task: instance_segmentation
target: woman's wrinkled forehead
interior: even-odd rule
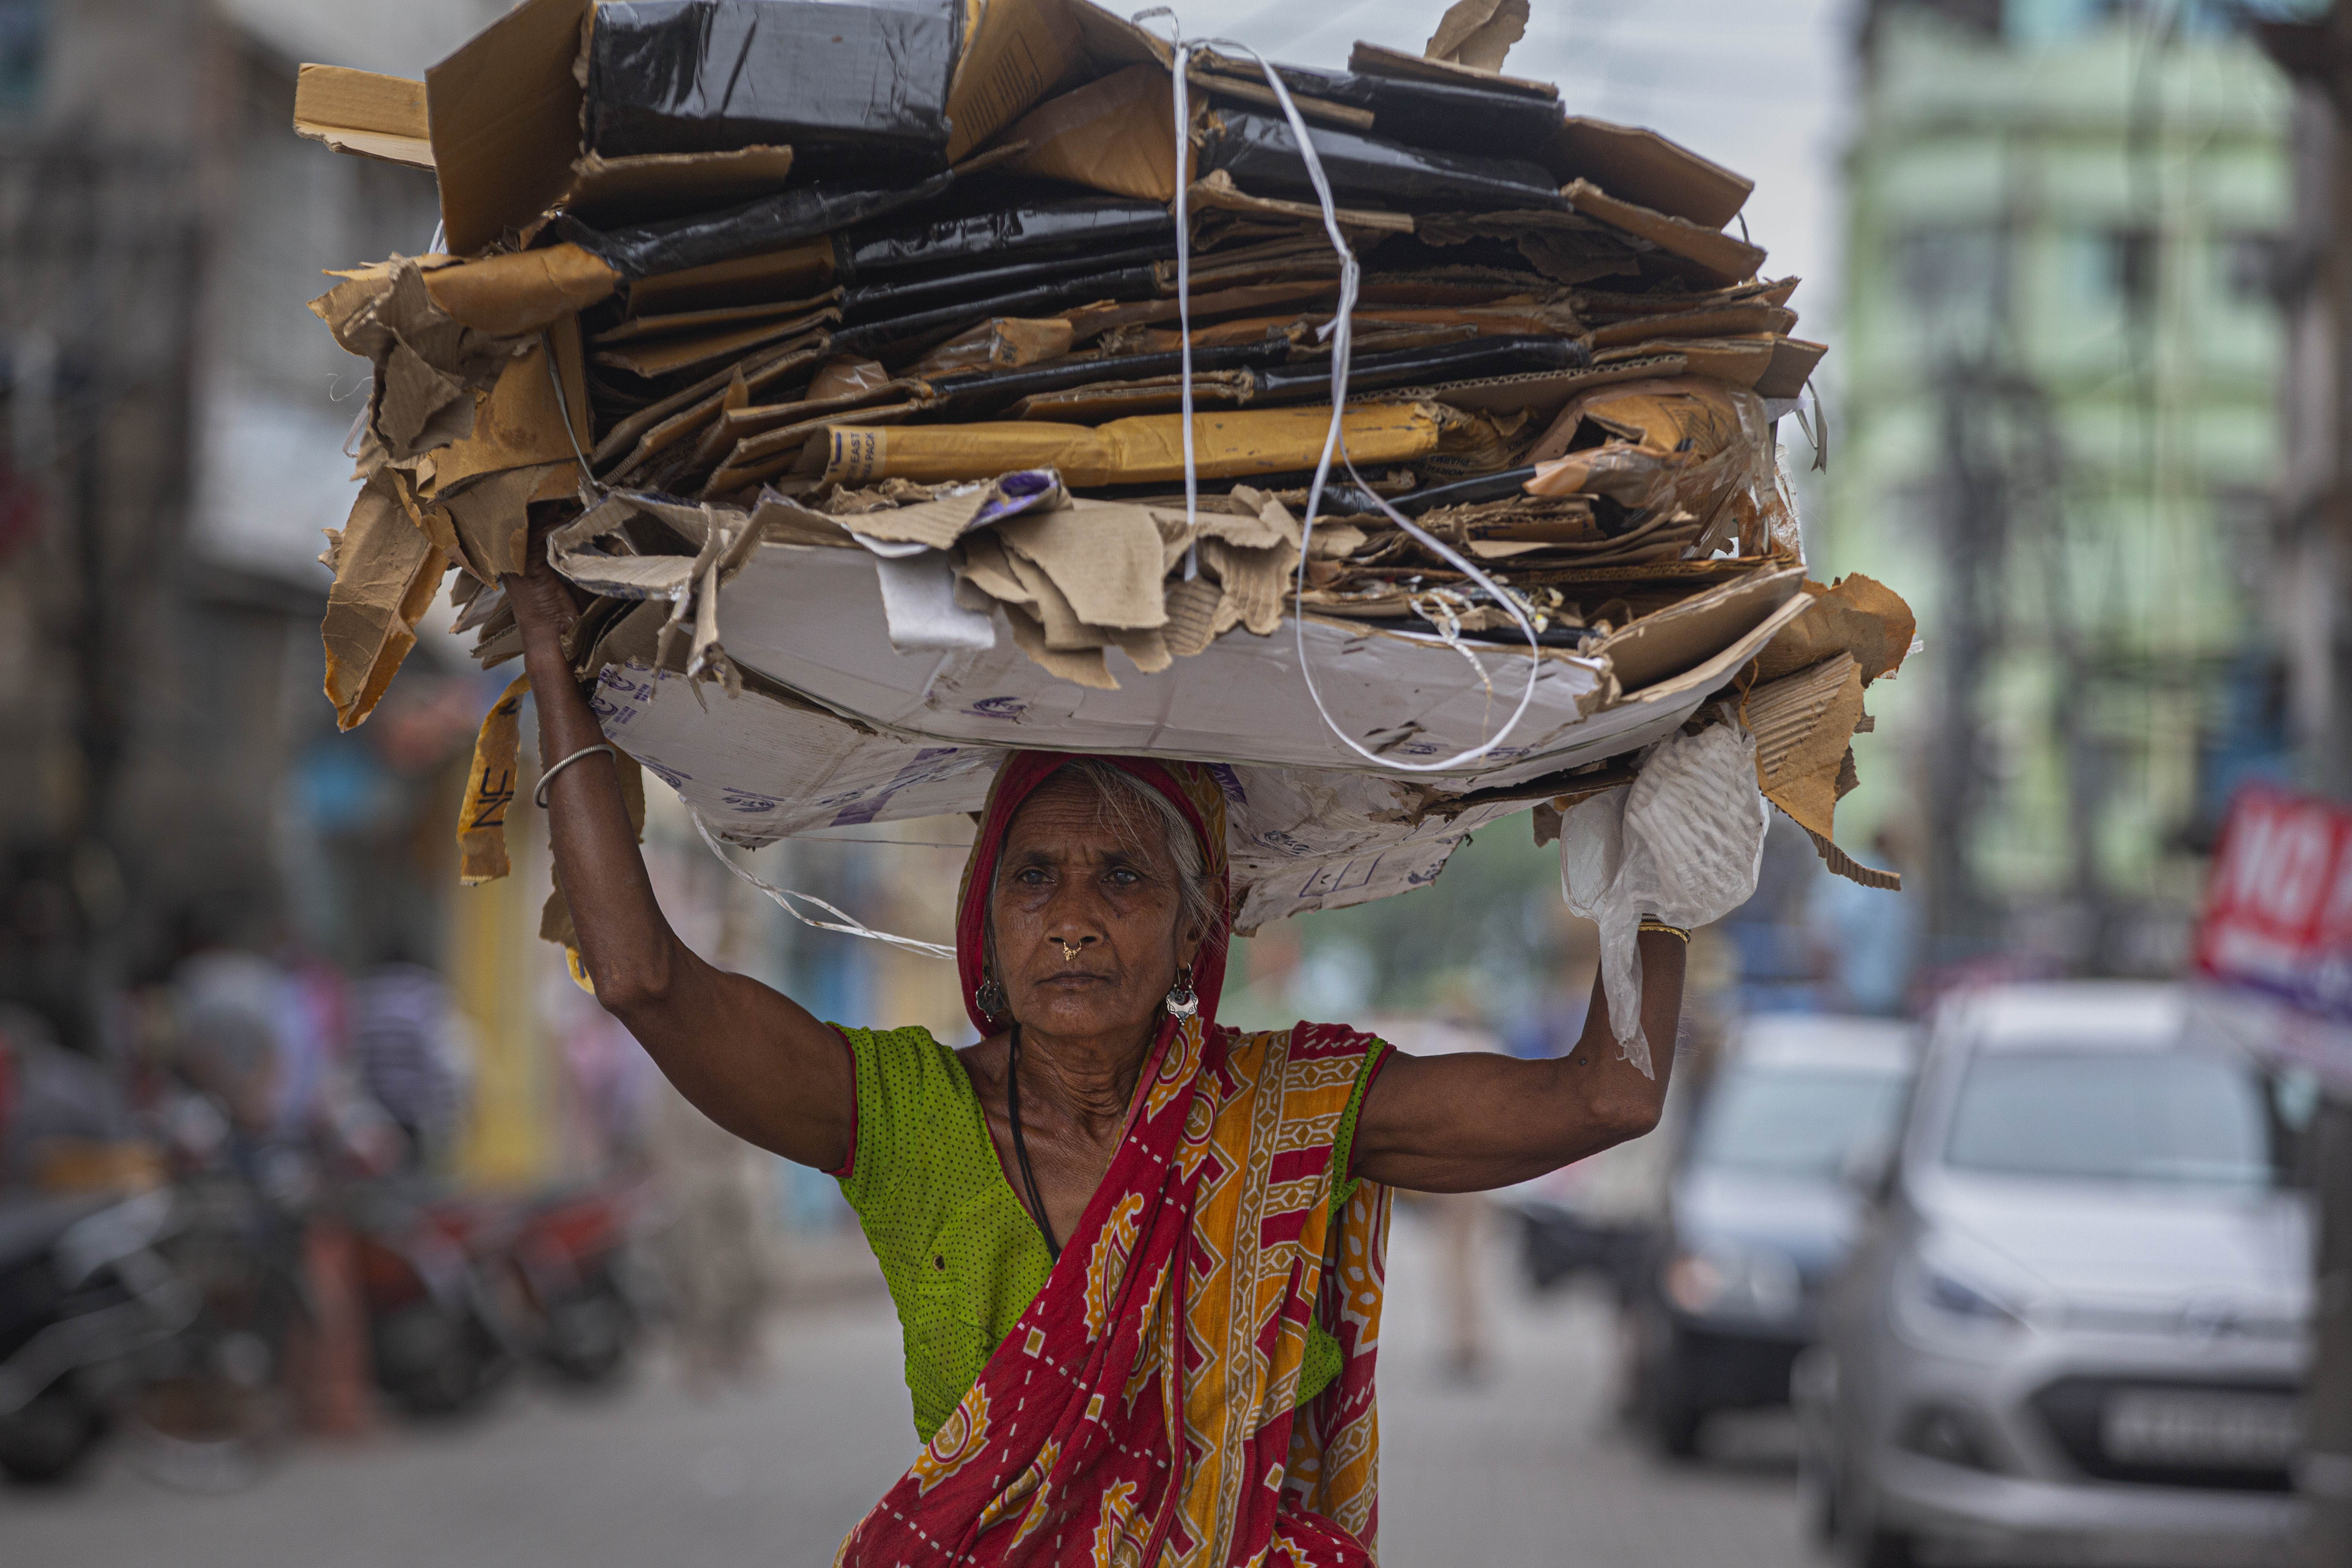
[[[1114,798],[1095,780],[1077,771],[1063,771],[1045,781],[1018,807],[1008,824],[1000,861],[1000,873],[1039,854],[1058,859],[1076,850],[1090,858],[1110,851],[1138,858],[1162,870],[1173,869],[1169,848],[1139,811],[1120,808],[1129,804]]]

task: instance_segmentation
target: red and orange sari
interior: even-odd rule
[[[842,1544],[836,1568],[957,1563],[1235,1568],[1245,1563],[1348,1568],[1374,1562],[1378,1439],[1373,1384],[1388,1211],[1386,1189],[1362,1184],[1333,1219],[1333,1147],[1369,1039],[1324,1025],[1244,1037],[1213,1022],[1227,951],[1221,932],[1195,961],[1200,1016],[1160,1027],[1113,1163],[1041,1291],[913,1466]],[[960,896],[959,957],[967,996],[980,984],[985,899],[1013,812],[1067,756],[1016,752],[998,776]],[[1215,879],[1225,880],[1223,795],[1206,767],[1118,758],[1116,763],[1174,801],[1195,828]],[[1316,1398],[1294,1411],[1313,1321],[1339,1344],[1340,1370]]]

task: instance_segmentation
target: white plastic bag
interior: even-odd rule
[[[1580,802],[1564,818],[1561,843],[1563,895],[1570,909],[1600,926],[1601,971],[1613,1035],[1625,1059],[1654,1078],[1651,1048],[1641,1026],[1641,976],[1636,928],[1646,915],[1688,929],[1719,920],[1751,896],[1758,883],[1769,812],[1757,783],[1754,738],[1736,724],[1717,724],[1692,736],[1673,735],[1652,751],[1634,783]]]

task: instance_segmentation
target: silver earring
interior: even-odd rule
[[[1003,1016],[1006,1007],[1006,996],[1003,984],[991,973],[974,992],[973,999],[977,1009],[985,1016],[993,1018]]]
[[[1199,999],[1192,982],[1192,972],[1190,964],[1181,968],[1164,1002],[1165,1009],[1170,1016],[1180,1020],[1194,1016],[1199,1012]]]

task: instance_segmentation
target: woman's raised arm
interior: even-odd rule
[[[1685,948],[1680,937],[1645,931],[1638,938],[1643,980],[1642,1016],[1656,1076],[1648,1078],[1623,1058],[1610,1032],[1606,997],[1597,977],[1582,1036],[1567,1057],[1534,1061],[1483,1053],[1417,1058],[1399,1054],[1384,1065],[1366,1097],[1355,1136],[1352,1173],[1362,1178],[1411,1190],[1435,1192],[1481,1191],[1527,1180],[1651,1131],[1658,1121],[1668,1086],[1682,998]]]
[[[748,1141],[802,1163],[830,1171],[847,1161],[854,1125],[854,1078],[848,1054],[834,1032],[794,1002],[758,982],[707,964],[677,937],[656,900],[610,758],[600,752],[561,769],[547,788],[555,862],[598,1001],[630,1030],[681,1093],[714,1121]],[[517,615],[539,717],[542,766],[550,767],[604,740],[563,655],[562,640],[579,613],[570,586],[553,569],[535,537],[527,574],[501,579]]]

